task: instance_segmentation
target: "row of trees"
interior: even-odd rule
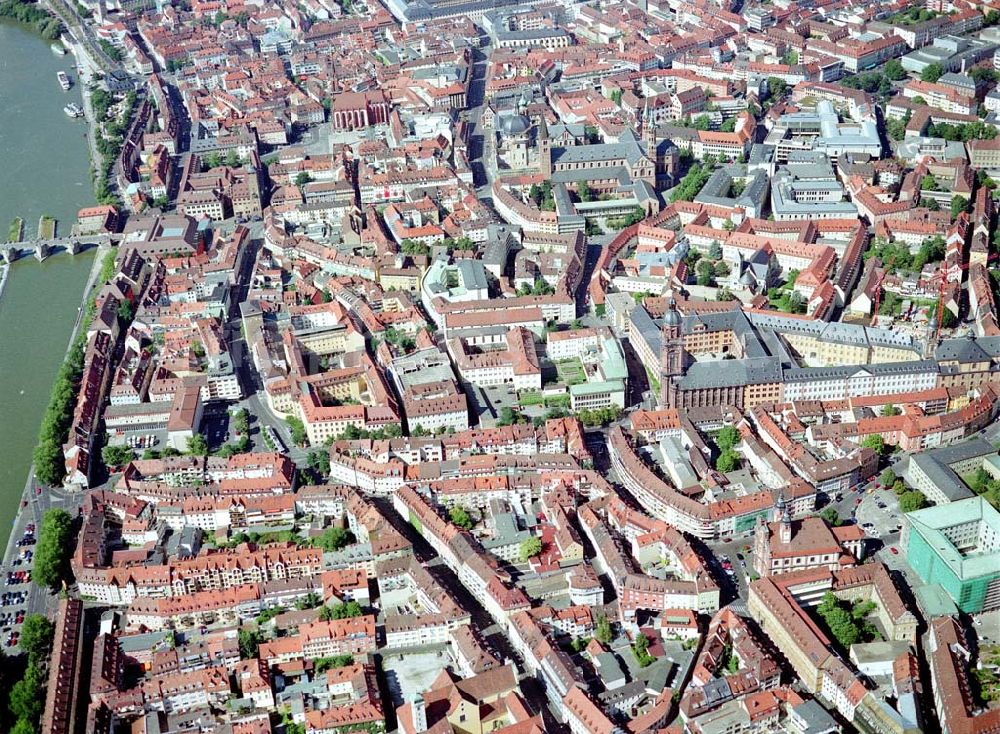
[[[52,623],[42,614],[32,614],[25,617],[19,642],[22,649],[27,653],[28,663],[23,676],[12,686],[9,696],[9,711],[15,723],[11,730],[11,734],[35,734],[38,730],[38,722],[44,706],[46,678],[43,667],[51,652],[54,630]]]
[[[714,159],[710,161],[708,156],[703,163],[694,163],[671,193],[670,202],[683,201],[692,201],[707,182],[711,175],[714,164]]]
[[[901,63],[898,59],[892,59],[884,65],[881,71],[869,71],[846,77],[839,82],[847,87],[864,91],[871,94],[878,94],[882,96],[888,96],[892,91],[892,82],[904,80],[907,74]]]
[[[64,477],[64,459],[62,451],[71,424],[78,383],[82,374],[86,328],[92,320],[96,309],[96,291],[88,299],[80,329],[55,380],[49,404],[43,417],[38,442],[33,457],[36,477],[47,485],[57,485]],[[111,279],[115,271],[115,253],[111,251],[105,255],[97,281],[101,285]]]
[[[401,425],[395,424],[390,424],[381,429],[377,429],[371,430],[359,428],[352,425],[347,427],[340,437],[340,440],[375,439],[396,438],[402,435]]]
[[[46,40],[55,40],[59,38],[62,26],[59,20],[49,14],[35,2],[25,2],[18,0],[3,0],[0,4],[0,18],[7,18],[30,26]]]
[[[964,124],[937,123],[929,125],[927,133],[928,137],[939,137],[951,141],[967,142],[975,139],[990,140],[997,136],[997,131],[995,127],[979,120]]]
[[[38,442],[33,455],[36,474],[39,480],[48,485],[55,485],[60,483],[65,473],[62,446],[66,439],[71,425],[78,384],[81,376],[84,362],[84,338],[76,338],[68,354],[56,377],[49,404],[43,417]]]
[[[585,409],[577,412],[577,416],[583,425],[588,427],[605,426],[616,420],[621,416],[622,410],[614,405],[609,407],[593,409]]]

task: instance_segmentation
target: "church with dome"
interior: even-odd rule
[[[538,125],[527,113],[528,100],[522,96],[515,109],[498,112],[493,118],[494,138],[494,149],[496,153],[497,169],[502,170],[519,171],[538,167],[539,162],[538,149]]]

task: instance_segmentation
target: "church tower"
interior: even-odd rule
[[[787,544],[791,542],[792,536],[792,525],[790,509],[787,505],[782,490],[775,507],[775,513],[778,517],[779,527],[779,536],[782,544]]]
[[[661,331],[661,374],[660,378],[662,402],[669,407],[677,407],[677,402],[675,380],[683,375],[685,366],[681,324],[681,316],[677,309],[675,300],[671,298],[666,312],[664,316]]]
[[[657,146],[657,138],[656,129],[647,99],[645,103],[641,123],[643,127],[642,134],[642,139],[644,143],[647,156],[658,163],[656,156]]]
[[[551,141],[549,137],[547,126],[544,114],[541,115],[538,130],[539,165],[541,174],[547,178],[552,176],[552,172]]]

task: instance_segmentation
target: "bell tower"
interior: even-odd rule
[[[677,309],[675,300],[671,298],[664,316],[661,331],[661,374],[660,378],[662,402],[669,407],[677,407],[675,380],[683,375],[685,366],[681,316]]]
[[[540,119],[537,136],[539,151],[539,162],[540,172],[547,178],[552,176],[552,169],[551,142],[549,136],[546,121],[543,113]]]

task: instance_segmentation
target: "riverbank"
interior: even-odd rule
[[[84,119],[87,129],[88,152],[90,157],[94,194],[96,198],[99,190],[99,179],[104,169],[103,159],[97,148],[97,137],[99,125],[95,115],[90,85],[94,74],[99,72],[99,68],[82,44],[77,42],[69,32],[62,34],[61,41],[75,60],[79,76],[78,80],[83,101]]]
[[[24,561],[16,568],[14,562],[20,555],[21,550],[17,545],[18,540],[25,536],[29,524],[33,524],[35,537],[39,531],[43,517],[50,509],[63,509],[72,517],[76,516],[81,505],[84,495],[64,491],[60,488],[50,488],[39,486],[35,480],[34,464],[29,469],[8,537],[0,570],[0,576],[14,570],[31,570],[31,561]],[[67,358],[80,334],[92,295],[102,272],[105,256],[114,249],[101,247],[97,252],[92,263],[77,312],[77,316],[62,360]],[[48,589],[29,582],[21,589],[27,593],[23,608],[26,614],[42,614],[51,619],[58,597]],[[17,652],[16,647],[8,652]]]
[[[40,522],[41,515],[38,511],[41,496],[50,500],[49,491],[45,489],[39,495],[34,481],[35,475],[35,468],[33,464],[29,467],[28,476],[21,497],[3,560],[6,564],[13,559],[11,553],[17,554],[14,542],[19,533],[13,531],[26,524],[22,516],[26,507],[34,508],[35,522]],[[81,326],[88,311],[88,305],[93,291],[103,268],[104,260],[108,252],[112,252],[113,248],[100,247],[97,252],[91,266],[74,323],[63,357],[65,361],[79,335]],[[9,270],[11,266],[7,266],[5,270]]]

